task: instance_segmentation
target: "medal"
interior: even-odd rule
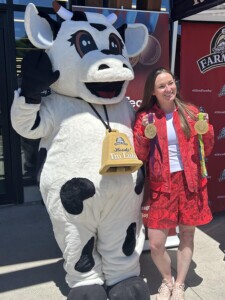
[[[149,123],[145,128],[145,131],[144,132],[146,137],[150,139],[153,139],[156,135],[157,131],[156,127],[153,123],[153,113],[149,113],[148,115],[148,119]]]
[[[209,127],[207,121],[205,120],[204,119],[205,114],[201,112],[198,115],[198,120],[195,124],[194,126],[195,130],[198,134],[202,134],[201,135],[206,133],[208,131]]]
[[[153,139],[156,135],[157,131],[155,125],[151,123],[152,124],[148,124],[145,128],[145,131],[144,132],[146,137],[150,139]]]

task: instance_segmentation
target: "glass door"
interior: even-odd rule
[[[0,89],[1,93],[0,98],[0,202],[5,204],[6,200],[7,189],[6,178],[6,173],[7,171],[5,167],[5,156],[6,154],[4,150],[5,144],[5,140],[4,142],[3,136],[5,136],[4,127],[5,127],[3,123],[4,123],[5,107],[4,103],[5,103],[7,87],[6,82],[6,78],[5,73],[6,75],[5,64],[5,54],[4,47],[0,47],[0,67],[1,65],[0,74]],[[0,13],[0,44],[4,46],[4,17],[3,13]]]
[[[14,46],[12,42],[13,38],[12,32],[10,32],[10,22],[13,22],[8,11],[0,9],[0,86],[0,205],[5,204],[16,203],[23,202],[23,194],[21,180],[21,161],[20,156],[16,154],[19,148],[19,140],[15,133],[12,129],[10,121],[10,109],[12,101],[14,85],[13,85],[15,70],[15,63],[14,65],[15,57]],[[11,23],[11,28],[13,28],[13,23]]]

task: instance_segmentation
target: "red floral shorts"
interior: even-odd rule
[[[205,224],[209,223],[212,219],[211,211],[208,205],[208,199],[207,186],[203,187],[199,193],[190,192],[188,189],[186,180],[183,170],[175,173],[171,173],[171,193],[165,193],[161,192],[149,191],[149,194],[144,201],[142,207],[142,216],[144,225],[149,228],[165,229],[174,228],[178,225],[196,226]]]

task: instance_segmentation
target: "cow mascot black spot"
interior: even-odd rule
[[[67,299],[104,300],[108,299],[129,300],[149,300],[148,286],[140,276],[139,258],[144,244],[144,232],[141,219],[142,185],[142,167],[133,172],[122,172],[126,167],[117,173],[113,166],[110,174],[101,174],[102,146],[107,131],[117,131],[126,135],[129,141],[133,145],[132,125],[134,120],[134,110],[125,95],[128,83],[135,77],[129,59],[140,54],[147,44],[148,30],[143,24],[126,24],[117,29],[113,25],[118,17],[114,14],[104,15],[99,13],[78,11],[70,12],[54,1],[53,6],[59,16],[57,22],[39,10],[31,3],[26,7],[25,18],[25,27],[29,40],[37,49],[30,51],[22,61],[22,87],[16,91],[11,111],[12,127],[22,136],[29,139],[40,139],[39,153],[41,158],[39,182],[41,193],[52,223],[55,237],[65,259],[66,281],[71,289]],[[41,92],[50,88],[52,92],[46,97],[41,97]],[[118,152],[112,157],[115,161],[122,156]]]

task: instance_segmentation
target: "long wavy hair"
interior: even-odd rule
[[[161,67],[152,71],[147,77],[144,88],[143,98],[142,102],[138,111],[147,111],[151,109],[154,105],[158,103],[157,99],[155,95],[153,95],[155,87],[155,83],[157,76],[163,73],[167,73],[171,75],[175,82],[175,78],[171,71],[168,70],[162,67]],[[177,107],[180,120],[181,127],[185,135],[189,140],[191,132],[190,126],[187,120],[187,114],[191,118],[196,121],[196,114],[190,107],[190,103],[186,103],[182,100],[180,95],[178,91],[177,90],[176,96],[174,101],[176,106]]]

